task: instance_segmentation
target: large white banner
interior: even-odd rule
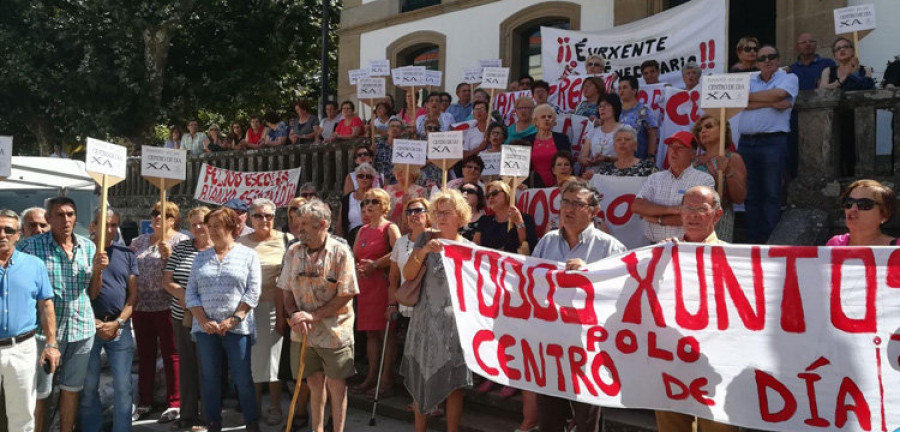
[[[743,427],[782,431],[894,431],[900,428],[900,283],[900,252],[895,248],[836,248],[670,244],[644,248],[590,264],[584,271],[564,271],[564,264],[447,242],[442,257],[466,363],[471,370],[503,385],[597,405],[676,411]]]
[[[603,197],[600,204],[601,210],[600,214],[606,222],[609,232],[629,249],[635,249],[650,244],[643,234],[644,220],[631,209],[636,196],[640,191],[647,177],[629,177],[598,175],[594,175],[591,179],[590,183],[599,190]]]
[[[300,178],[300,168],[285,170],[261,172],[246,172],[234,171],[215,167],[204,163],[201,167],[193,199],[213,204],[221,205],[233,198],[239,198],[249,205],[255,198],[267,198],[271,200],[279,207],[286,207],[295,196]]]
[[[653,58],[660,63],[661,81],[675,84],[681,82],[680,70],[686,61],[696,61],[704,72],[723,73],[727,68],[726,2],[721,0],[693,0],[682,5],[644,19],[598,32],[584,32],[564,30],[548,27],[541,27],[543,76],[546,81],[553,82],[572,75],[586,75],[585,64],[587,57],[593,54],[603,55],[607,60],[606,72],[614,72],[621,76],[641,76],[640,63]]]

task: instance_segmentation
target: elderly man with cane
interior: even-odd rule
[[[353,256],[348,246],[328,234],[332,214],[327,204],[319,200],[312,200],[298,207],[294,214],[298,227],[296,233],[299,241],[287,251],[278,285],[284,292],[284,306],[292,331],[292,342],[302,341],[301,346],[292,343],[292,364],[304,365],[302,375],[295,376],[298,381],[306,377],[311,393],[311,409],[312,427],[315,432],[323,432],[326,397],[330,397],[334,432],[343,432],[346,414],[346,379],[355,374],[353,359],[354,338],[353,334],[354,314],[350,301],[359,293]]]
[[[14,211],[0,209],[0,300],[5,306],[0,316],[4,325],[0,332],[0,379],[6,392],[5,409],[8,418],[7,431],[35,431],[35,413],[36,397],[35,376],[38,363],[49,372],[54,372],[59,362],[60,355],[56,340],[56,321],[53,302],[53,289],[44,263],[34,256],[14,249],[19,236],[19,217]],[[39,320],[41,329],[46,339],[43,350],[39,353],[35,338]]]

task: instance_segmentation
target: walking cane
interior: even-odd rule
[[[370,426],[376,426],[376,418],[375,418],[380,392],[381,378],[383,371],[385,355],[391,322],[396,321],[400,315],[398,312],[393,312],[386,324],[379,367],[373,405],[371,417],[368,424]]]
[[[285,432],[290,432],[294,416],[295,406],[299,395],[302,382],[302,378],[305,366],[305,353],[307,346],[307,334],[303,334],[302,338],[300,354],[300,358],[296,383],[290,406],[288,419],[286,425]]]

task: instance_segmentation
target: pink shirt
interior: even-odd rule
[[[531,154],[533,171],[537,172],[541,177],[545,187],[552,187],[556,185],[556,179],[551,170],[551,166],[553,155],[558,151],[552,136],[550,138],[541,140],[535,137]]]

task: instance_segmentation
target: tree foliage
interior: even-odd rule
[[[284,111],[297,96],[319,97],[322,0],[4,0],[0,2],[0,134],[13,134],[18,154],[47,154],[54,145],[78,145],[87,135],[135,145],[154,144],[154,128],[161,124],[182,124],[202,113],[208,118],[236,119],[270,110]],[[330,52],[336,54],[337,34],[331,31]],[[332,21],[338,14],[339,4],[330,4]],[[335,70],[336,55],[330,55],[331,70]]]

